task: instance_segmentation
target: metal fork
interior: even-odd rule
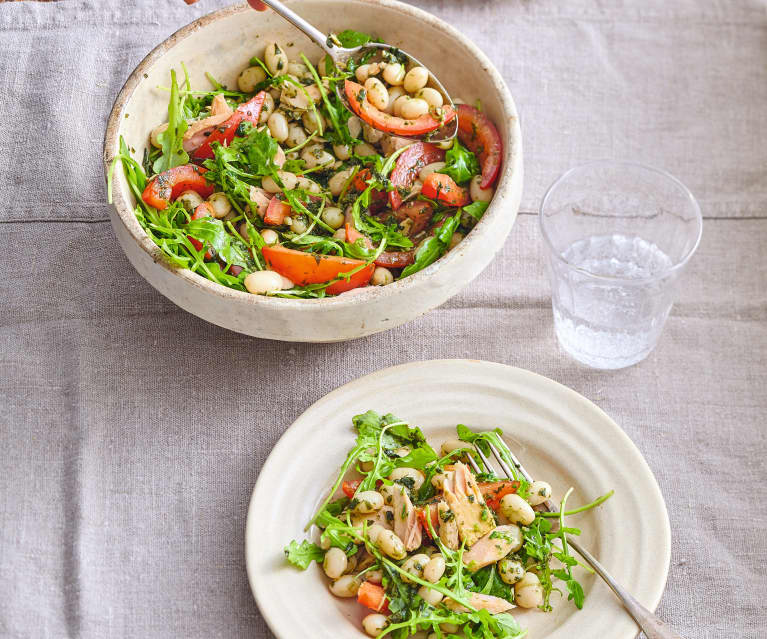
[[[641,604],[622,586],[617,582],[597,560],[594,556],[582,547],[579,543],[568,536],[567,541],[569,546],[579,554],[609,586],[648,639],[683,639],[679,635],[657,616]],[[499,452],[494,445],[485,442],[498,462],[502,470],[509,479],[513,479],[516,475],[502,458]],[[513,463],[518,472],[529,482],[533,481],[531,475],[527,472],[513,452],[509,451]],[[479,447],[475,443],[474,448],[487,470],[492,468],[488,459]],[[548,512],[558,512],[557,506],[550,500],[541,505]],[[475,472],[482,472],[473,457],[469,455],[469,461]]]

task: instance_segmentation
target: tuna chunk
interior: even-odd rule
[[[450,549],[455,550],[459,548],[460,544],[457,524],[454,515],[445,501],[440,501],[438,505],[439,521],[439,535],[440,539],[445,546]]]
[[[486,505],[473,475],[465,464],[457,462],[452,472],[448,473],[443,483],[444,497],[450,509],[454,514],[460,538],[464,541],[467,548],[472,546],[482,537],[495,528],[495,521],[491,511]]]
[[[419,548],[422,542],[422,529],[417,517],[416,510],[411,501],[408,493],[405,487],[395,483],[392,498],[392,503],[394,518],[394,531],[404,544],[407,551],[411,551]]]
[[[509,611],[515,607],[514,605],[504,599],[494,596],[477,593],[470,593],[469,602],[475,609],[484,609],[488,611],[492,614],[496,614]],[[446,607],[457,612],[470,612],[466,607],[451,599],[447,599],[445,602]]]
[[[193,151],[203,144],[214,128],[222,124],[231,117],[233,111],[222,95],[216,95],[213,99],[211,104],[209,117],[198,120],[189,122],[188,127],[183,136],[183,147],[185,151],[189,152]],[[169,124],[165,123],[154,130],[153,135],[166,130]]]
[[[495,563],[510,553],[519,549],[522,544],[522,535],[518,526],[512,524],[497,527],[474,544],[474,546],[463,555],[463,563],[473,572],[485,566]]]

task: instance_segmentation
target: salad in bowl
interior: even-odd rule
[[[442,442],[438,453],[426,440],[421,430],[390,414],[382,416],[371,410],[352,418],[356,439],[329,493],[306,527],[317,526],[315,540],[292,541],[284,548],[288,563],[305,570],[314,562],[321,563],[331,594],[340,598],[355,598],[366,611],[360,625],[369,636],[403,638],[420,635],[435,639],[459,637],[495,639],[523,637],[526,633],[511,612],[516,608],[550,611],[559,598],[568,599],[580,610],[586,597],[577,576],[578,570],[592,570],[581,564],[568,548],[567,535],[580,535],[580,530],[566,525],[565,517],[597,507],[611,496],[612,492],[568,513],[566,504],[572,488],[559,499],[559,512],[551,512],[544,506],[552,497],[552,486],[544,480],[527,481],[522,475],[502,479],[483,460],[476,447],[488,458],[491,444],[513,472],[513,458],[499,430],[477,432],[458,424],[456,438]]]
[[[481,218],[493,197],[504,149],[496,126],[482,111],[482,102],[445,104],[442,94],[428,86],[429,74],[422,66],[406,66],[396,52],[372,50],[368,57],[339,70],[326,55],[312,62],[302,53],[287,55],[288,45],[271,40],[238,76],[236,86],[226,87],[208,74],[211,89],[192,88],[186,68],[182,64],[183,78],[171,71],[167,122],[158,122],[150,133],[150,144],[140,162],[123,139],[111,170],[120,162],[136,202],[135,215],[142,228],[172,264],[188,269],[222,286],[259,295],[293,298],[325,298],[368,286],[385,286],[426,268],[459,244]],[[458,138],[445,142],[416,141],[406,135],[427,135],[455,117],[458,122]],[[371,35],[346,30],[334,36],[342,46],[356,46],[371,41]],[[353,113],[346,109],[338,94],[345,95]]]

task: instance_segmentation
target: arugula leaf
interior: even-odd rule
[[[480,167],[475,155],[455,139],[452,146],[446,153],[445,160],[446,166],[438,171],[451,177],[456,183],[461,184],[467,182],[475,175],[480,174]]]
[[[489,202],[477,200],[466,206],[464,206],[462,210],[472,216],[475,220],[479,221],[482,217],[489,205]]]
[[[186,226],[186,234],[205,244],[210,245],[219,257],[227,263],[237,265],[252,271],[255,267],[254,262],[242,240],[227,232],[222,220],[208,217],[190,221]]]
[[[304,571],[313,561],[322,562],[324,558],[324,551],[317,545],[304,539],[300,545],[293,539],[284,550],[288,562]]]
[[[336,35],[336,38],[344,48],[353,48],[361,46],[371,41],[380,42],[380,40],[375,40],[371,35],[361,32],[347,29]]]
[[[183,118],[184,108],[184,100],[179,97],[179,90],[175,70],[171,69],[171,90],[168,108],[168,128],[157,136],[162,148],[162,155],[153,163],[153,171],[158,174],[169,169],[189,162],[189,157],[183,148],[183,136],[189,126]]]
[[[424,241],[416,252],[413,263],[405,268],[398,279],[404,278],[425,268],[433,263],[447,252],[453,234],[460,223],[461,209],[458,209],[455,214],[447,219],[436,234],[428,238]]]

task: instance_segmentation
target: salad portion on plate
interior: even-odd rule
[[[256,294],[294,298],[324,298],[369,285],[387,285],[424,269],[460,243],[482,217],[494,194],[504,148],[494,123],[481,111],[481,103],[445,105],[441,93],[428,86],[429,74],[423,66],[407,66],[408,59],[395,51],[373,49],[367,59],[349,62],[347,68],[337,68],[328,55],[312,62],[303,52],[289,59],[284,44],[271,40],[239,75],[236,87],[226,87],[208,74],[211,90],[192,88],[186,68],[182,80],[171,70],[167,122],[152,123],[149,148],[140,162],[123,140],[118,157],[136,202],[135,215],[141,226],[170,262],[227,287]],[[437,144],[407,138],[407,134],[426,134],[457,117],[458,138]],[[372,40],[371,35],[345,30],[334,37],[342,46],[357,46]],[[348,112],[337,92],[345,94],[354,113]]]
[[[513,472],[517,471],[500,430],[477,432],[458,424],[456,438],[442,442],[438,453],[427,441],[421,430],[394,416],[369,411],[352,418],[356,439],[331,490],[305,529],[315,524],[320,531],[316,541],[291,541],[284,550],[288,563],[304,570],[314,562],[321,563],[333,596],[355,598],[366,611],[361,626],[369,636],[403,639],[421,633],[430,637],[515,638],[526,634],[511,612],[515,607],[548,611],[567,600],[580,609],[586,597],[577,576],[580,570],[591,571],[570,552],[566,535],[580,535],[579,529],[566,525],[565,517],[594,508],[610,497],[611,492],[569,513],[566,508],[572,488],[558,499],[559,512],[550,512],[542,505],[553,497],[551,485],[543,480],[527,481],[520,473],[510,478],[498,477],[476,452],[475,446],[489,457],[492,444]]]

